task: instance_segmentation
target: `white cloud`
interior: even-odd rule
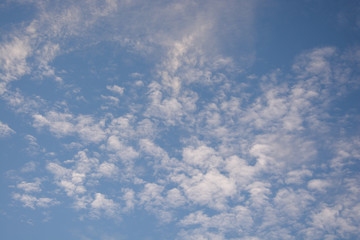
[[[264,206],[265,206],[268,204],[269,196],[271,192],[270,187],[271,186],[270,184],[265,182],[255,181],[248,186],[247,189],[250,194],[250,199],[249,204],[257,208]]]
[[[162,167],[165,167],[166,162],[170,159],[169,158],[167,153],[165,150],[158,146],[150,140],[148,139],[141,139],[139,143],[140,145],[140,147],[145,154],[152,156],[155,158],[155,162],[163,162],[162,165],[163,163]]]
[[[119,99],[117,97],[111,96],[107,96],[101,95],[101,98],[108,101],[108,104],[112,105],[116,105],[115,106],[119,103]]]
[[[117,85],[112,85],[114,86],[106,86],[107,89],[111,91],[120,95],[122,95],[124,92],[124,88]]]
[[[303,78],[310,76],[323,77],[322,81],[328,82],[330,77],[331,72],[331,68],[327,59],[331,57],[335,54],[336,49],[333,47],[325,47],[321,48],[315,49],[307,53],[301,55],[297,58],[296,62],[293,66],[294,70],[299,73],[300,77]]]
[[[7,89],[6,84],[6,82],[0,82],[0,96],[4,94],[4,93]]]
[[[129,211],[134,209],[136,202],[135,197],[135,193],[132,189],[126,188],[127,189],[123,189],[124,194],[122,198],[125,202],[124,212],[125,211]]]
[[[34,121],[34,127],[39,128],[46,126],[48,126],[51,132],[53,132],[57,136],[61,137],[62,136],[68,135],[74,132],[75,131],[75,127],[73,123],[71,123],[73,117],[71,114],[65,113],[50,112],[45,116],[41,116],[43,115],[37,114],[33,115]]]
[[[46,1],[39,4],[37,20],[27,25],[23,35],[8,38],[11,40],[0,45],[0,77],[9,82],[30,73],[32,76],[53,77],[60,81],[51,63],[59,55],[85,49],[103,41],[118,41],[125,51],[150,58],[154,68],[146,79],[143,74],[133,73],[130,75],[136,86],[124,82],[121,85],[127,87],[124,102],[120,101],[125,88],[117,85],[105,85],[116,96],[92,96],[96,101],[101,98],[118,106],[114,112],[102,106],[100,114],[95,108],[93,115],[82,115],[69,110],[71,103],[56,102],[54,107],[65,106],[66,111],[47,111],[49,102],[45,108],[40,108],[41,98],[27,98],[18,91],[12,92],[2,84],[0,91],[9,105],[18,107],[26,104],[27,112],[33,116],[33,127],[48,130],[67,148],[66,154],[89,144],[89,150],[79,151],[74,157],[65,161],[62,159],[64,155],[57,155],[57,160],[46,165],[47,170],[54,175],[54,183],[74,201],[74,208],[90,211],[92,217],[120,215],[140,207],[155,214],[165,221],[176,221],[183,228],[178,237],[181,239],[291,239],[294,233],[312,232],[318,239],[350,236],[345,234],[357,233],[356,227],[359,224],[358,179],[343,179],[345,168],[355,165],[359,156],[359,138],[348,139],[342,131],[337,131],[335,125],[342,125],[329,110],[331,100],[338,97],[336,87],[347,84],[347,68],[331,61],[338,56],[334,47],[317,48],[302,54],[295,61],[292,74],[278,69],[261,77],[247,72],[242,76],[243,67],[253,64],[250,26],[253,18],[254,1],[209,1],[201,4],[192,1],[151,3],[104,1],[67,2],[55,11],[51,7],[52,3]],[[49,198],[40,198],[29,194],[40,193],[41,180],[35,182],[22,181],[15,186],[24,192],[12,197],[30,208],[47,207],[57,203]],[[344,195],[330,196],[326,191],[332,189],[336,181],[327,180],[333,177],[344,183]],[[15,132],[7,125],[0,122],[0,136],[7,136]],[[243,60],[232,57],[231,44],[238,44]],[[25,173],[35,172],[36,162],[30,162],[20,170]],[[111,199],[108,190],[113,193],[115,184],[119,193],[119,203]],[[26,138],[32,146],[37,146],[36,139],[29,134]],[[323,154],[331,156],[331,161],[320,161]],[[330,132],[344,136],[345,142],[337,139]],[[31,109],[30,99],[40,103]],[[179,141],[168,141],[168,135]],[[128,105],[119,111],[120,104]],[[65,44],[72,43],[71,50]],[[320,175],[323,179],[312,179]],[[106,67],[107,72],[113,63]]]
[[[9,81],[14,80],[28,73],[29,73],[30,69],[27,62],[27,58],[32,54],[32,50],[29,39],[25,37],[23,38],[14,37],[10,42],[4,43],[0,45],[0,70],[1,68],[0,78],[5,81]]]
[[[60,187],[63,188],[67,195],[71,197],[77,198],[80,194],[85,194],[87,190],[84,185],[87,178],[92,173],[99,167],[99,163],[98,159],[94,158],[89,158],[84,151],[80,151],[74,156],[75,163],[72,168],[66,168],[56,163],[51,162],[47,165],[47,169],[54,174],[56,184]]]
[[[119,172],[119,169],[115,164],[107,162],[103,162],[103,163],[99,165],[99,167],[98,172],[102,175],[108,177],[112,177],[116,176]]]
[[[280,189],[277,193],[274,199],[275,204],[277,204],[276,210],[277,208],[281,213],[283,215],[287,215],[287,220],[289,221],[293,219],[297,220],[299,218],[304,215],[304,210],[307,209],[310,204],[314,201],[315,201],[315,198],[310,195],[306,190],[301,190],[295,191],[287,189]]]
[[[276,167],[279,170],[287,165],[292,166],[300,165],[308,162],[315,157],[317,153],[316,149],[312,140],[307,140],[295,135],[284,135],[280,133],[276,133],[278,134],[260,135],[256,136],[256,140],[250,150],[250,154],[257,158],[257,162],[256,165],[265,169]]]
[[[40,153],[45,151],[46,150],[39,145],[37,140],[36,137],[33,136],[28,134],[24,137],[28,142],[27,152],[31,155],[35,155]]]
[[[224,169],[229,172],[231,178],[235,181],[242,187],[244,187],[248,185],[248,183],[252,181],[254,177],[257,172],[257,168],[254,166],[249,165],[245,160],[240,158],[236,156],[232,156],[226,160],[226,165]]]
[[[8,106],[10,108],[14,111],[19,113],[32,114],[33,114],[45,105],[46,101],[39,96],[34,96],[30,97],[23,94],[21,90],[17,89],[13,91],[9,89],[4,92],[5,93],[1,96],[3,100],[4,99]]]
[[[228,211],[227,211],[211,216],[206,215],[202,211],[198,211],[190,214],[180,221],[180,224],[185,226],[192,225],[196,225],[200,224],[201,228],[196,229],[199,238],[189,238],[192,239],[227,239],[222,235],[231,232],[242,233],[247,231],[253,226],[254,222],[252,218],[250,210],[243,206],[236,206]],[[218,230],[218,238],[208,238],[207,233],[212,232],[209,230],[214,228]]]
[[[86,195],[82,195],[84,196],[75,196],[74,199],[74,203],[73,205],[74,209],[79,210],[83,209],[87,209],[89,205],[93,200],[90,196]]]
[[[222,158],[218,156],[214,149],[211,148],[203,145],[195,149],[192,147],[188,147],[183,149],[183,160],[189,164],[195,166],[195,167],[206,168],[204,169],[218,167],[223,162]]]
[[[17,184],[17,188],[22,190],[28,193],[31,192],[39,192],[41,191],[40,184],[41,186],[41,182],[40,179],[36,179],[36,181],[34,182],[28,182],[22,181],[21,183]]]
[[[333,159],[331,159],[331,167],[335,169],[340,169],[348,164],[352,162],[352,159],[359,159],[360,157],[360,153],[359,149],[360,145],[360,140],[357,136],[351,138],[347,140],[341,140],[334,142],[334,149],[335,153]]]
[[[7,124],[0,122],[0,137],[5,137],[15,133],[16,132],[7,125]]]
[[[47,170],[48,170],[54,174],[56,178],[57,177],[59,178],[69,175],[70,171],[69,169],[63,167],[56,163],[49,163],[47,166]]]
[[[86,116],[82,115],[77,117],[77,122],[76,127],[78,135],[79,133],[80,138],[87,142],[99,142],[105,139],[106,136],[103,130],[103,127],[102,122],[96,123],[95,123],[93,118],[89,116]]]
[[[211,208],[218,209],[225,209],[226,207],[227,198],[233,196],[236,192],[236,185],[233,179],[227,177],[217,171],[217,170],[213,169],[204,174],[198,171],[194,171],[191,177],[187,177],[183,175],[180,175],[173,179],[180,185],[188,199],[196,204],[205,205]]]
[[[135,123],[135,118],[134,116],[130,114],[126,114],[126,115],[118,117],[119,118],[113,118],[109,124],[107,125],[106,132],[110,135],[118,136],[124,138],[128,139],[134,137],[135,133],[134,127]]]
[[[301,184],[304,182],[304,178],[308,178],[312,176],[312,172],[310,170],[306,169],[302,169],[300,170],[296,170],[288,172],[285,181],[288,184]]]
[[[147,111],[146,116],[156,117],[165,120],[167,124],[171,125],[175,125],[176,123],[180,121],[183,114],[182,106],[176,98],[167,98],[163,99],[162,94],[159,89],[156,89],[160,86],[156,83],[155,83],[150,86],[151,87],[150,94],[149,94],[152,101],[151,105]]]
[[[308,187],[310,190],[325,191],[326,191],[326,188],[330,187],[332,185],[329,181],[320,179],[313,179],[308,182]]]
[[[172,188],[174,189],[170,189],[167,193],[166,199],[166,203],[170,205],[172,207],[177,207],[181,206],[186,203],[186,200],[181,192],[181,191],[176,188]]]
[[[106,198],[105,194],[97,193],[96,192],[94,200],[92,201],[90,205],[91,207],[91,213],[96,217],[102,212],[103,212],[108,216],[112,217],[116,215],[118,210],[118,204],[116,203],[111,199]]]
[[[133,72],[135,73],[131,73],[130,75],[132,78],[136,78],[140,79],[145,75],[137,72]]]
[[[96,123],[94,119],[90,116],[84,115],[80,115],[76,117],[69,113],[61,113],[50,111],[45,116],[38,114],[33,114],[34,121],[33,126],[37,128],[48,127],[50,132],[54,133],[56,137],[63,137],[68,135],[72,135],[77,133],[81,139],[85,142],[99,142],[105,139],[106,134],[103,130],[103,122]]]
[[[138,157],[139,155],[139,154],[132,146],[128,146],[123,143],[115,136],[110,136],[107,141],[108,150],[116,152],[118,157],[126,161],[131,160]]]
[[[146,183],[143,190],[140,194],[139,192],[139,197],[140,203],[145,205],[146,206],[158,206],[162,204],[163,204],[164,199],[163,201],[162,193],[164,189],[164,187],[159,185],[155,183]]]
[[[38,198],[34,196],[26,194],[22,194],[17,193],[13,194],[13,196],[14,199],[23,203],[24,207],[28,207],[34,209],[37,207],[47,208],[51,206],[59,204],[60,203],[56,200],[50,198],[42,197]]]
[[[59,56],[60,48],[59,44],[56,43],[46,42],[42,48],[37,50],[36,53],[38,54],[37,56],[38,66],[38,70],[41,78],[44,77],[52,78],[57,81],[57,82],[62,83],[62,78],[56,75],[54,67],[51,67],[49,64],[58,54]]]
[[[331,233],[335,236],[341,236],[345,237],[347,233],[354,233],[359,231],[356,225],[353,225],[352,219],[345,217],[342,211],[342,205],[335,205],[337,206],[330,207],[324,206],[319,212],[315,213],[311,216],[312,221],[312,225],[323,232]]]

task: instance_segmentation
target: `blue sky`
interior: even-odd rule
[[[320,0],[312,1],[262,1],[190,1],[84,0],[80,1],[32,0],[5,0],[0,3],[0,165],[1,182],[0,209],[0,239],[103,239],[215,239],[356,239],[360,234],[360,107],[360,4],[355,1]]]

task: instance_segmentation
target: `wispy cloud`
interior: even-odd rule
[[[12,129],[6,124],[2,122],[0,122],[0,137],[5,137],[15,133],[16,132]]]

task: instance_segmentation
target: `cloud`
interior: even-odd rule
[[[95,216],[97,216],[102,212],[108,216],[110,216],[111,217],[116,215],[117,213],[118,206],[113,200],[106,198],[106,196],[105,195],[100,193],[96,193],[94,199],[91,203],[90,205],[91,207],[91,214]]]
[[[39,96],[32,97],[26,96],[23,93],[23,92],[18,89],[14,90],[14,91],[7,89],[6,88],[4,92],[1,96],[1,97],[6,103],[11,110],[18,113],[33,114],[37,111],[43,107],[45,107],[45,103],[46,101]]]
[[[140,79],[145,75],[137,72],[133,72],[135,73],[131,73],[130,75],[132,78],[136,78]]]
[[[151,100],[151,104],[147,111],[146,115],[144,116],[155,117],[165,120],[167,124],[172,125],[174,125],[181,120],[182,114],[183,116],[182,106],[176,98],[167,98],[163,99],[161,89],[161,85],[158,85],[160,84],[154,82],[148,87],[150,88],[149,93],[149,97]]]
[[[56,137],[63,137],[69,135],[78,134],[81,139],[85,142],[99,142],[105,139],[106,134],[103,129],[103,122],[96,123],[92,116],[80,115],[76,117],[69,113],[61,113],[50,111],[45,116],[38,114],[34,114],[33,117],[34,121],[33,126],[37,128],[48,127],[50,132],[54,133]]]
[[[181,219],[180,224],[185,226],[192,225],[200,225],[201,227],[194,230],[181,233],[180,236],[186,234],[189,239],[226,239],[224,235],[231,232],[242,233],[249,230],[254,223],[251,216],[251,212],[246,207],[242,206],[237,206],[228,211],[224,212],[211,216],[205,215],[202,211],[198,211],[187,216],[182,220]],[[210,229],[214,229],[214,228],[218,229],[218,232],[214,232]]]
[[[34,209],[37,207],[46,208],[50,207],[51,206],[59,204],[60,203],[56,200],[50,198],[44,197],[37,198],[37,197],[31,195],[25,194],[14,193],[12,198],[23,203],[24,207],[28,207]]]
[[[11,34],[0,45],[0,77],[5,82],[0,85],[0,92],[7,105],[22,112],[26,122],[32,117],[32,127],[52,134],[49,140],[24,133],[31,152],[46,153],[45,145],[53,148],[52,140],[67,149],[57,149],[56,159],[47,159],[45,174],[40,169],[41,163],[29,162],[20,170],[23,175],[43,174],[53,180],[53,187],[42,183],[42,177],[31,180],[18,180],[13,198],[29,208],[47,207],[57,204],[55,199],[37,196],[46,191],[70,201],[77,211],[85,211],[94,218],[136,215],[141,209],[156,215],[163,224],[171,223],[179,239],[288,239],[305,237],[309,239],[349,238],[358,233],[359,213],[359,179],[355,177],[359,156],[359,141],[355,131],[349,135],[350,124],[344,120],[351,115],[354,126],[358,121],[358,111],[343,109],[344,94],[355,86],[351,61],[357,62],[357,52],[348,55],[333,47],[315,48],[302,53],[296,58],[291,70],[277,69],[261,75],[252,73],[250,68],[255,58],[252,38],[255,1],[162,2],[110,1],[48,2],[34,3],[38,10],[33,21],[23,23],[18,34]],[[66,75],[62,78],[58,77],[60,62],[95,47],[110,44],[109,50],[120,48],[121,53],[113,52],[107,57],[101,50],[96,53],[103,57],[106,74],[114,74],[118,82],[109,83],[110,77],[98,82],[103,83],[86,101],[74,103],[68,93],[83,93],[83,82],[78,76]],[[53,78],[58,82],[56,96],[48,96],[46,101],[29,91],[12,90],[11,82],[28,74],[33,78]],[[0,136],[8,136],[16,132],[0,121]],[[140,56],[149,68],[131,65],[131,60]],[[127,66],[120,82],[119,62]],[[85,56],[86,62],[94,61]]]
[[[269,188],[271,186],[269,183],[257,181],[252,183],[247,187],[247,189],[250,194],[250,199],[251,201],[249,203],[254,206],[259,208],[267,204],[268,202],[269,197],[268,196],[271,192]]]
[[[151,156],[155,159],[155,162],[158,162],[162,164],[161,168],[162,167],[165,167],[166,162],[169,161],[169,157],[167,152],[165,150],[158,146],[150,140],[148,139],[140,139],[139,143],[142,150],[146,155]]]
[[[124,88],[121,87],[116,85],[112,85],[114,86],[106,86],[107,89],[117,94],[122,95],[124,92]]]
[[[343,215],[347,213],[341,211],[341,206],[339,205],[332,206],[334,207],[323,206],[319,212],[315,213],[311,216],[313,226],[320,231],[329,233],[333,238],[338,236],[347,238],[358,232],[357,228],[354,224],[351,218]],[[312,232],[316,233],[314,228]]]
[[[308,162],[316,156],[316,150],[314,147],[314,143],[310,140],[306,140],[294,135],[270,134],[268,135],[258,135],[249,152],[253,156],[257,158],[257,165],[265,170],[273,167],[278,168],[286,167],[287,164],[291,166]]]
[[[68,196],[77,198],[76,197],[86,193],[86,189],[84,185],[88,175],[95,171],[99,167],[99,163],[98,159],[94,158],[89,158],[84,151],[80,151],[74,156],[75,162],[72,168],[67,168],[63,167],[57,163],[51,162],[47,165],[47,169],[53,174],[55,179],[55,183],[65,191]]]
[[[199,146],[198,148],[194,149],[192,147],[184,148],[183,151],[183,160],[189,164],[192,165],[207,169],[208,168],[212,168],[217,167],[221,164],[223,160],[218,156],[214,149],[211,148],[206,146]]]
[[[99,167],[98,172],[102,175],[106,177],[112,177],[116,176],[119,172],[119,169],[115,164],[107,162],[105,162],[99,165]]]
[[[10,135],[15,133],[16,132],[12,129],[6,124],[2,122],[0,122],[0,137],[6,137]]]
[[[161,195],[162,191],[163,193],[164,188],[163,186],[153,183],[146,183],[143,190],[139,195],[140,203],[143,204],[150,205],[148,206],[155,205],[153,206],[161,205],[163,202],[163,198]]]
[[[21,183],[17,184],[17,188],[22,190],[28,193],[31,192],[41,192],[41,188],[40,187],[41,183],[40,179],[36,179],[36,181],[34,182],[28,182],[22,181]]]
[[[340,169],[349,164],[351,164],[353,158],[354,159],[359,159],[360,157],[359,147],[360,145],[360,140],[357,136],[346,140],[341,140],[334,142],[334,149],[335,153],[334,154],[333,159],[331,159],[331,167],[335,169]]]
[[[32,172],[36,170],[36,166],[37,164],[35,162],[31,161],[29,162],[28,162],[22,167],[20,171],[26,173],[28,172]]]
[[[307,53],[300,55],[296,60],[296,62],[293,66],[294,71],[298,72],[301,75],[298,77],[304,78],[310,76],[322,77],[321,81],[328,81],[330,77],[331,71],[331,67],[327,59],[331,57],[335,54],[336,49],[333,47],[327,47],[323,48],[315,49]]]
[[[79,134],[80,138],[84,140],[84,141],[95,142],[99,142],[105,139],[105,134],[103,130],[103,126],[102,122],[96,123],[94,123],[94,119],[90,116],[82,116],[84,115],[76,117],[77,122],[76,126],[78,135]]]
[[[303,216],[303,211],[308,208],[309,205],[314,201],[315,201],[315,198],[309,194],[306,190],[301,190],[295,191],[287,189],[280,189],[277,193],[274,199],[275,204],[278,206],[275,208],[282,212],[279,214],[286,214],[287,216],[287,221],[294,219],[296,220]]]
[[[0,44],[0,64],[1,68],[0,78],[7,82],[14,80],[30,72],[30,68],[28,67],[27,58],[32,54],[32,50],[29,39],[26,37],[22,38],[14,37],[8,42]]]
[[[300,169],[302,170],[297,170],[291,171],[287,173],[287,177],[285,181],[288,184],[301,184],[304,182],[304,178],[308,178],[312,176],[312,172],[310,170],[306,169]]]
[[[327,188],[331,186],[331,183],[328,181],[320,179],[312,179],[312,180],[308,182],[308,188],[312,190],[322,191],[326,191],[326,187]]]
[[[46,117],[39,114],[36,114],[33,116],[34,120],[34,127],[40,128],[44,126],[48,126],[49,127],[51,132],[55,133],[59,137],[67,135],[73,133],[75,130],[75,126],[70,122],[73,118],[72,114],[65,113],[49,112]]]
[[[258,172],[260,170],[255,166],[250,165],[245,161],[247,160],[242,159],[235,155],[230,157],[226,160],[226,161],[224,169],[228,172],[230,177],[237,183],[237,185],[243,188],[249,184],[254,178]]]
[[[181,192],[181,191],[176,188],[172,188],[174,189],[170,189],[167,193],[166,199],[166,203],[170,205],[172,208],[181,206],[185,204],[186,203],[186,199],[185,198]]]
[[[205,173],[194,171],[190,178],[183,175],[179,175],[178,177],[174,177],[174,180],[180,185],[183,190],[185,195],[188,199],[196,204],[203,205],[216,209],[225,209],[226,207],[227,198],[233,196],[236,192],[236,186],[234,180],[223,175],[218,170],[212,169]]]
[[[46,152],[44,151],[46,150],[39,145],[37,140],[36,137],[33,136],[28,134],[24,138],[28,141],[28,145],[29,145],[26,150],[30,155],[34,155],[38,154],[42,152]]]
[[[128,212],[134,209],[136,203],[137,203],[135,198],[135,194],[134,190],[128,188],[124,188],[126,189],[123,189],[124,194],[122,198],[125,202],[125,204],[124,211]]]
[[[114,136],[110,136],[107,141],[107,147],[109,151],[112,151],[116,153],[118,158],[125,160],[123,161],[128,161],[136,158],[140,155],[139,154],[132,146],[128,146],[121,142],[118,137]]]

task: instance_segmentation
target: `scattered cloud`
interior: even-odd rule
[[[117,94],[122,95],[124,92],[124,88],[121,87],[116,85],[112,85],[114,86],[106,86],[107,89]]]
[[[38,114],[33,114],[34,122],[33,126],[37,128],[48,127],[50,131],[58,137],[63,137],[69,135],[78,134],[81,139],[85,142],[99,142],[103,140],[106,136],[102,128],[103,122],[95,123],[93,118],[91,116],[81,115],[75,117],[69,113],[61,113],[50,111],[45,116]]]
[[[22,190],[28,193],[29,192],[41,192],[41,188],[40,187],[41,183],[40,179],[36,179],[36,181],[34,182],[28,182],[22,181],[21,183],[17,184],[17,188]]]
[[[174,230],[167,239],[350,239],[359,235],[360,211],[359,199],[360,181],[358,174],[360,154],[359,125],[359,111],[357,105],[359,53],[358,47],[326,46],[300,50],[290,66],[282,65],[269,70],[260,64],[266,61],[254,53],[263,54],[255,45],[256,9],[260,1],[210,1],[199,3],[192,1],[155,1],[150,3],[135,1],[85,1],[27,2],[36,8],[33,18],[16,25],[17,31],[6,30],[0,44],[0,98],[7,110],[14,112],[14,117],[23,120],[23,124],[0,122],[0,137],[5,139],[15,133],[21,134],[26,141],[26,147],[20,145],[15,148],[28,150],[26,162],[13,164],[20,166],[12,187],[12,200],[32,209],[43,209],[58,205],[69,208],[85,222],[108,218],[109,222],[127,218],[148,220],[148,214],[157,216],[154,225],[161,224],[161,228]]]
[[[100,215],[98,214],[102,211],[108,216],[113,216],[117,213],[117,209],[118,207],[116,203],[113,200],[106,198],[106,196],[100,193],[96,193],[94,199],[91,203],[90,205],[91,205],[92,210],[91,214],[95,216]]]
[[[37,164],[35,162],[31,161],[29,162],[28,162],[22,167],[20,171],[25,173],[28,172],[32,172],[36,170],[36,166]]]
[[[0,122],[0,137],[5,137],[15,133],[16,132],[12,129],[6,124],[2,122]]]
[[[51,206],[59,204],[59,202],[53,199],[45,197],[42,197],[38,198],[34,196],[26,194],[22,194],[16,193],[14,194],[13,195],[13,199],[19,201],[23,203],[24,207],[28,207],[34,209],[38,207],[43,208],[47,208]]]
[[[26,37],[22,38],[14,37],[10,41],[0,44],[0,52],[1,58],[0,56],[1,73],[0,78],[7,82],[18,78],[25,74],[29,73],[30,69],[27,62],[27,57],[32,54],[32,49],[30,45],[29,39]]]

